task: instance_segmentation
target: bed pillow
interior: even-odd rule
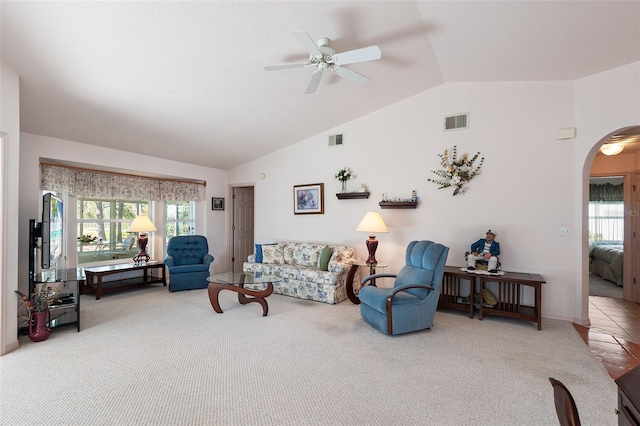
[[[268,264],[284,264],[285,262],[284,260],[282,246],[275,244],[277,245],[263,245],[262,249],[263,257],[263,262],[261,263]]]
[[[256,252],[255,261],[257,263],[263,263],[263,252],[262,247],[264,246],[275,245],[278,243],[271,243],[267,244],[255,244],[255,254]]]

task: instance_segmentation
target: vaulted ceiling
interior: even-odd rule
[[[3,0],[0,4],[1,59],[20,75],[20,107],[21,131],[223,169],[228,169],[332,128],[446,82],[573,80],[640,60],[640,1],[397,1],[381,2],[345,1],[250,1],[40,2]],[[377,44],[383,53],[379,60],[348,65],[349,69],[372,78],[364,87],[332,74],[324,76],[315,94],[303,93],[314,69],[308,67],[265,72],[264,65],[306,61],[310,56],[291,34],[294,30],[308,32],[314,40],[325,36],[337,53]]]

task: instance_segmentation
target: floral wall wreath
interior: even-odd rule
[[[478,165],[474,168],[474,164],[480,156],[480,152],[477,152],[473,157],[469,158],[469,154],[465,153],[459,158],[457,156],[457,146],[454,146],[450,157],[449,150],[445,149],[444,154],[437,154],[441,159],[441,165],[444,169],[431,171],[440,178],[433,179],[429,178],[428,181],[433,182],[438,185],[440,185],[439,189],[455,186],[455,188],[452,195],[464,194],[466,190],[463,186],[475,176],[479,174],[484,161],[484,156],[481,157]]]

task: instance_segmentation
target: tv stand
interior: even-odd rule
[[[49,309],[50,313],[50,320],[49,327],[53,328],[65,325],[76,325],[78,333],[80,330],[80,293],[81,282],[85,280],[83,268],[71,268],[43,271],[36,276],[35,283],[50,286],[56,294],[68,293],[73,299],[66,298],[59,304],[50,305]],[[75,311],[75,316],[72,312]]]

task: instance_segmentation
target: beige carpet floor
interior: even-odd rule
[[[18,349],[0,358],[0,424],[7,425],[557,425],[549,376],[563,381],[573,393],[584,425],[616,425],[616,386],[568,322],[544,319],[542,332],[533,323],[501,318],[469,319],[464,313],[439,311],[433,329],[392,338],[377,332],[361,320],[358,307],[347,301],[335,306],[276,295],[269,297],[269,316],[262,318],[259,304],[239,305],[235,293],[221,292],[222,315],[212,310],[205,290],[170,293],[164,288],[155,286],[106,296],[98,301],[82,295],[82,332],[70,327],[55,329],[48,340],[37,344],[22,336]]]

